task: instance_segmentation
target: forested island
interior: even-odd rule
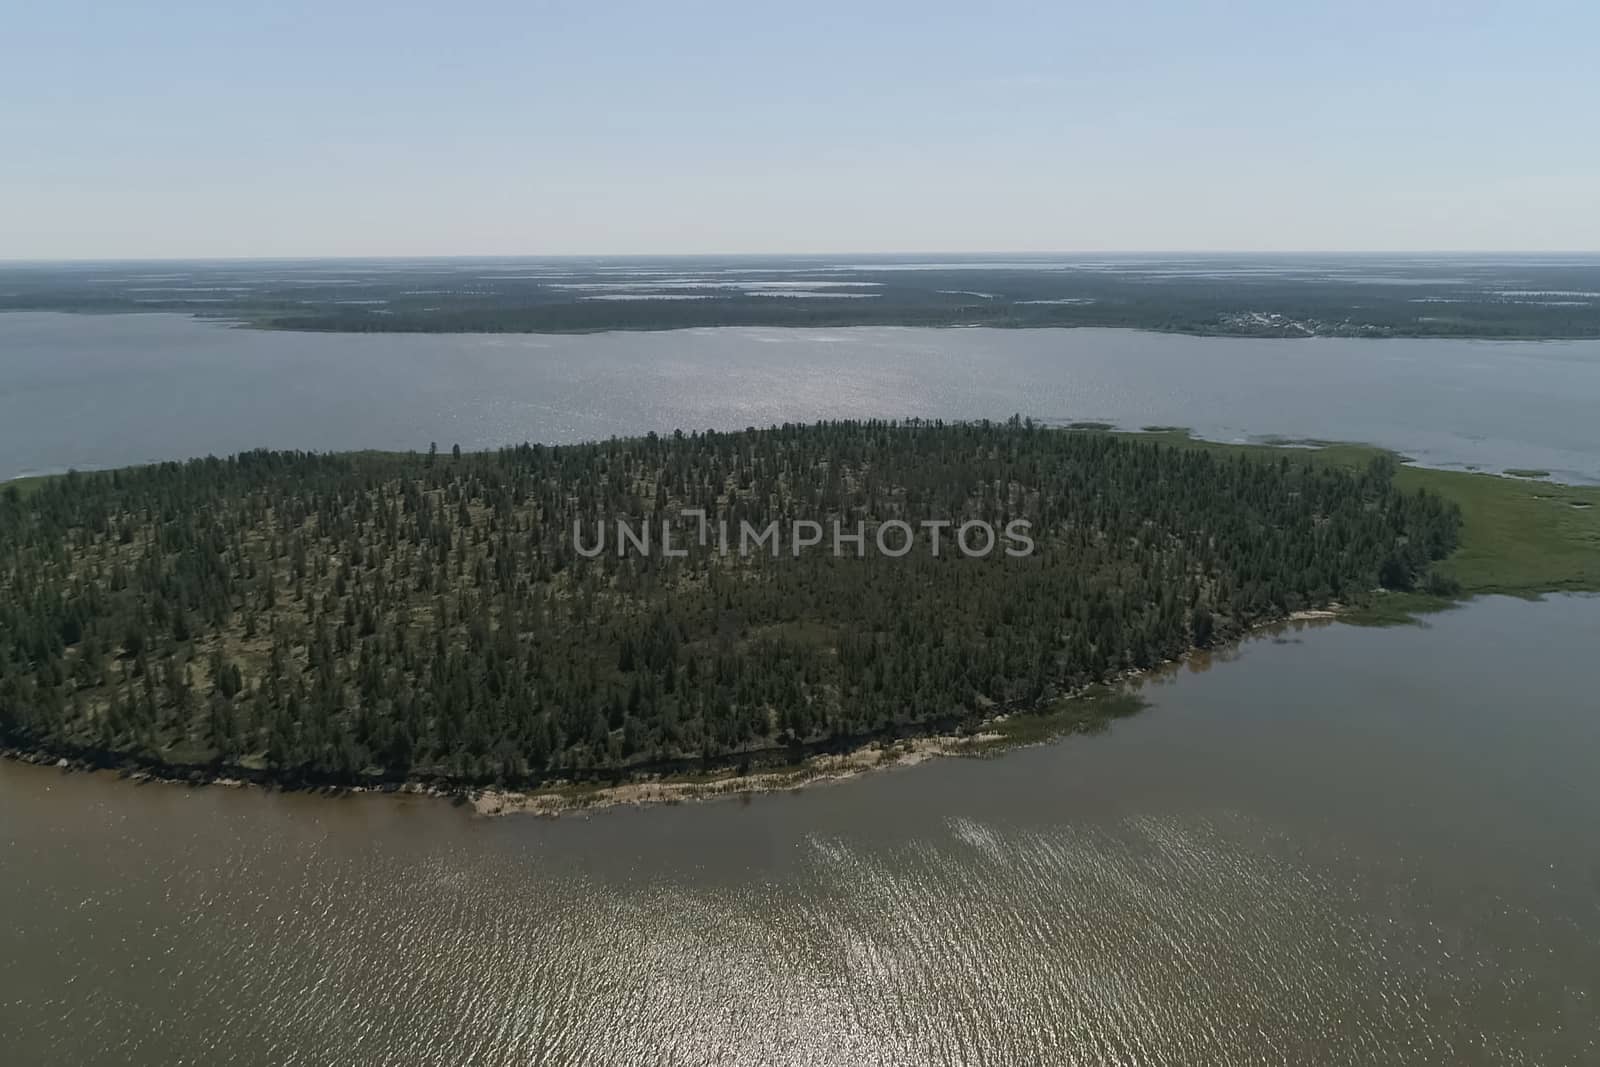
[[[740,763],[775,750],[796,758],[873,738],[972,726],[1005,710],[1048,709],[1075,692],[1222,641],[1291,612],[1359,599],[1374,588],[1449,584],[1430,568],[1458,544],[1459,509],[1432,492],[1394,487],[1395,461],[1381,453],[1359,468],[1315,463],[1293,454],[1237,455],[1100,433],[1047,429],[1017,418],[1005,423],[842,422],[637,438],[563,447],[524,445],[487,453],[339,454],[260,452],[99,473],[75,473],[0,492],[0,741],[14,749],[174,774],[241,775],[291,784],[418,781],[510,785]],[[712,524],[837,519],[866,528],[942,520],[1029,523],[1035,550],[1027,555],[942,553],[724,553],[686,537],[682,557],[592,550],[575,539],[616,521],[669,521],[683,508],[703,509]]]

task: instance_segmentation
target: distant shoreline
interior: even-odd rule
[[[1169,326],[1156,323],[1030,320],[967,321],[957,316],[937,320],[881,318],[842,318],[838,320],[794,321],[785,319],[631,324],[624,322],[569,327],[533,325],[511,328],[387,324],[378,319],[344,323],[301,323],[240,314],[218,314],[181,308],[14,306],[0,308],[0,314],[51,314],[105,317],[124,315],[173,315],[228,328],[270,332],[339,335],[540,336],[564,337],[619,333],[666,333],[710,329],[931,329],[1062,330],[1085,329],[1113,330],[1203,338],[1251,340],[1470,340],[1526,343],[1600,340],[1600,325],[1591,330],[1514,332],[1383,329],[1309,332],[1299,329],[1235,329],[1203,324]]]
[[[380,320],[338,321],[301,321],[188,312],[195,320],[224,322],[233,328],[295,333],[439,335],[525,335],[576,336],[610,333],[665,333],[686,330],[731,328],[792,329],[900,328],[1041,330],[1046,329],[1110,329],[1194,337],[1251,340],[1312,340],[1330,338],[1353,340],[1470,340],[1526,342],[1600,340],[1600,327],[1564,332],[1545,330],[1524,332],[1483,329],[1456,330],[1381,328],[1300,328],[1290,325],[1249,328],[1197,323],[1172,326],[1154,322],[1066,321],[1031,317],[969,321],[967,316],[952,315],[942,318],[841,316],[836,319],[798,321],[781,316],[678,322],[608,322],[579,326],[532,324],[525,327],[495,328],[480,323],[435,327],[424,323],[388,324]],[[118,313],[67,309],[65,313]]]
[[[1194,336],[1289,338],[1305,337],[1557,340],[1600,338],[1600,257],[1592,254],[1220,253],[1078,253],[1041,254],[860,254],[689,256],[364,258],[94,263],[0,263],[0,309],[83,312],[170,311],[286,331],[381,333],[526,333],[571,334],[718,327],[1126,328]]]

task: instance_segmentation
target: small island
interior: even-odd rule
[[[13,483],[0,497],[0,742],[16,754],[181,779],[471,792],[593,788],[674,778],[701,783],[846,765],[867,746],[999,741],[1091,726],[1131,706],[1106,686],[1279,620],[1336,609],[1387,622],[1467,593],[1597,586],[1585,490],[1557,502],[1528,494],[1562,487],[1403,467],[1389,453],[1346,445],[1315,449],[1205,444],[1179,433],[1129,434],[1046,428],[1015,418],[1005,423],[836,422],[462,453],[255,453]],[[965,527],[1005,531],[988,552],[968,551]],[[783,533],[730,551],[725,529]],[[1567,529],[1531,511],[1557,504]]]

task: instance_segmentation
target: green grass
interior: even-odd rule
[[[1600,507],[1600,489],[1524,482],[1498,476],[1402,467],[1395,481],[1404,488],[1428,488],[1456,502],[1463,510],[1462,546],[1438,569],[1459,582],[1465,595],[1502,594],[1533,596],[1547,592],[1600,590]]]
[[[1543,469],[1523,468],[1507,468],[1504,473],[1509,476],[1528,479],[1542,479],[1550,477],[1551,472]]]
[[[1148,706],[1148,701],[1137,692],[1129,688],[1096,687],[1087,692],[1060,700],[1037,712],[1012,713],[983,727],[984,736],[971,742],[971,751],[979,754],[1006,750],[1020,746],[1048,741],[1069,734],[1102,732],[1116,719],[1136,714]]]
[[[1421,616],[1452,609],[1460,603],[1459,599],[1412,592],[1386,592],[1373,593],[1367,602],[1348,608],[1339,617],[1341,621],[1352,625],[1378,627],[1420,624]]]

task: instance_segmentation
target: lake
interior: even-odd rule
[[[481,818],[447,801],[164,786],[0,761],[0,1047],[15,1064],[1023,1064],[1144,1065],[1569,1064],[1600,1061],[1600,711],[1591,668],[1600,597],[1563,596],[1536,603],[1493,597],[1397,630],[1302,623],[1180,668],[1145,685],[1151,708],[1105,731],[990,758],[944,760],[789,793],[562,818]],[[167,315],[99,316],[0,314],[0,475],[106,466],[255,447],[449,448],[842,416],[986,416],[1186,425],[1222,439],[1275,435],[1377,441],[1439,466],[1544,467],[1572,480],[1600,481],[1600,445],[1590,410],[1600,393],[1600,343],[1219,340],[1113,331],[727,330],[574,336],[363,336],[256,332]]]
[[[251,448],[356,449],[487,448],[526,441],[564,443],[650,431],[725,429],[842,417],[1006,418],[1015,412],[1052,422],[1103,421],[1129,428],[1174,424],[1223,441],[1275,436],[1363,441],[1393,447],[1431,466],[1546,469],[1566,481],[1600,482],[1600,437],[1593,428],[1595,398],[1600,397],[1600,341],[1514,342],[1447,340],[1242,340],[1111,330],[1027,330],[868,328],[801,330],[748,328],[576,335],[369,335],[257,331],[168,314],[98,316],[23,312],[0,314],[0,478],[228,453]]]

